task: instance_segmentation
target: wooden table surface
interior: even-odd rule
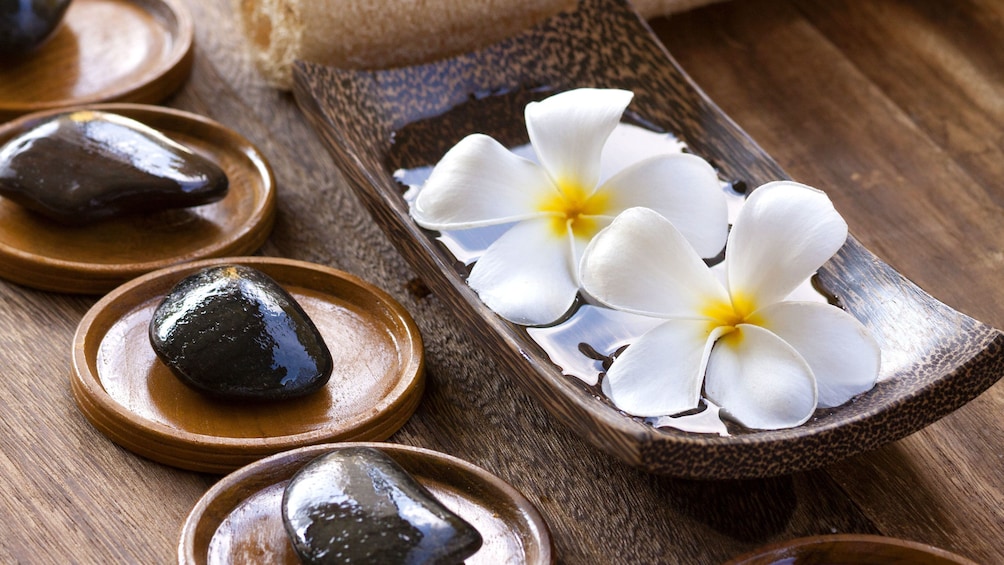
[[[428,387],[417,413],[390,441],[444,451],[484,467],[514,485],[538,506],[551,527],[558,558],[567,563],[716,563],[768,543],[816,534],[875,533],[928,543],[986,563],[1004,563],[1004,385],[999,384],[948,417],[901,441],[822,470],[764,480],[700,482],[645,475],[603,454],[555,422],[479,351],[434,295],[412,294],[414,274],[368,217],[289,95],[267,88],[251,64],[227,0],[187,1],[196,21],[196,61],[190,81],[165,104],[209,116],[246,136],[269,157],[279,184],[278,224],[261,253],[322,263],[353,273],[387,290],[414,315],[426,342]],[[697,83],[796,179],[827,190],[862,243],[926,290],[953,307],[997,327],[1004,327],[1004,230],[1004,53],[1004,4],[996,0],[735,0],[652,22],[657,33]],[[175,469],[132,455],[93,429],[76,408],[68,384],[71,339],[78,321],[97,298],[41,292],[0,281],[0,563],[166,563],[174,561],[179,529],[192,506],[219,477]]]

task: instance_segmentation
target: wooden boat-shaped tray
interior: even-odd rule
[[[466,269],[436,238],[437,234],[421,229],[412,220],[394,171],[432,165],[464,135],[480,130],[511,146],[527,142],[522,115],[525,103],[557,91],[585,86],[625,88],[636,93],[629,110],[651,127],[672,133],[717,167],[724,179],[744,181],[750,188],[788,175],[692,83],[644,22],[621,0],[584,0],[574,9],[554,16],[522,34],[479,51],[425,65],[380,71],[351,71],[298,61],[295,73],[295,95],[300,106],[327,143],[335,161],[376,220],[437,295],[519,383],[561,421],[595,445],[646,471],[688,478],[742,478],[771,476],[820,467],[909,435],[965,404],[999,379],[1004,368],[1004,334],[951,309],[922,291],[850,237],[838,254],[819,271],[818,282],[850,312],[870,328],[882,348],[883,365],[875,388],[841,407],[820,411],[800,427],[775,431],[750,431],[723,436],[657,428],[617,410],[597,390],[563,373],[522,327],[504,321],[486,307],[465,283]]]

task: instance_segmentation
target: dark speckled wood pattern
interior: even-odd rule
[[[299,62],[295,72],[297,101],[327,142],[336,162],[376,220],[438,296],[520,384],[559,419],[589,441],[629,463],[649,471],[689,478],[742,478],[771,476],[820,467],[906,436],[950,413],[998,381],[1004,369],[1004,334],[963,315],[933,299],[866,250],[852,237],[820,273],[821,284],[873,331],[884,352],[880,384],[844,407],[819,411],[808,423],[794,429],[745,433],[724,437],[655,429],[620,412],[575,379],[563,376],[522,328],[503,321],[485,307],[464,282],[465,271],[434,238],[411,221],[393,172],[398,168],[432,164],[463,135],[480,130],[508,142],[526,142],[521,110],[527,100],[544,97],[550,92],[585,86],[627,88],[636,93],[629,110],[653,126],[678,134],[694,152],[715,164],[725,178],[744,180],[750,187],[787,176],[777,164],[695,87],[642,21],[622,0],[585,0],[573,11],[557,15],[521,35],[480,51],[427,65],[373,72],[348,71]],[[496,100],[482,95],[509,92]]]

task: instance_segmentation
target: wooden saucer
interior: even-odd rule
[[[103,293],[136,276],[181,262],[214,257],[251,254],[263,244],[275,223],[275,180],[271,168],[262,154],[244,137],[221,124],[188,112],[156,106],[117,103],[92,105],[86,107],[128,116],[156,129],[222,167],[230,181],[229,193],[222,201],[201,206],[126,217],[82,226],[66,226],[30,212],[9,200],[0,198],[0,276],[19,284],[50,291],[92,294]],[[50,110],[29,115],[0,126],[0,146],[12,137],[65,110]]]
[[[771,544],[730,560],[724,565],[765,565],[842,563],[860,565],[914,564],[919,565],[977,565],[967,558],[926,544],[883,536],[863,534],[834,534],[800,538]]]
[[[536,565],[550,564],[554,560],[549,530],[540,513],[521,493],[494,475],[465,461],[440,453],[420,448],[386,443],[348,443],[306,447],[269,457],[236,471],[215,484],[199,501],[189,515],[182,529],[178,549],[178,563],[185,565],[203,565],[209,563],[299,563],[283,527],[280,510],[282,495],[288,481],[297,470],[317,457],[335,448],[364,445],[381,449],[410,473],[447,507],[476,527],[484,540],[481,549],[464,562],[469,565],[506,563]]]
[[[156,271],[119,287],[97,302],[82,318],[73,340],[71,389],[80,410],[97,429],[122,446],[138,454],[169,465],[205,472],[224,473],[273,453],[322,442],[386,439],[405,423],[417,407],[424,389],[424,362],[421,335],[407,311],[385,292],[347,273],[310,263],[269,257],[235,257],[200,261]],[[185,386],[156,356],[149,342],[148,327],[153,310],[178,281],[201,268],[220,264],[240,264],[257,268],[279,282],[296,299],[318,327],[334,359],[334,369],[327,387],[304,398],[262,403],[232,403],[213,400]]]
[[[69,6],[62,22],[51,38],[36,51],[20,59],[0,61],[0,122],[22,114],[48,109],[101,102],[119,101],[145,103],[160,102],[180,87],[190,74],[193,58],[194,22],[184,3],[177,0],[74,0]]]

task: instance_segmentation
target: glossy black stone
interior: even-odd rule
[[[180,281],[155,309],[149,328],[151,345],[158,356],[182,381],[199,391],[215,397],[231,399],[276,400],[302,396],[314,392],[326,384],[333,368],[332,357],[317,328],[293,297],[269,276],[253,268],[236,265],[224,265],[204,269]]]
[[[282,507],[284,525],[301,560],[309,564],[351,563],[356,564],[456,564],[473,555],[482,545],[482,536],[473,526],[446,508],[424,487],[389,456],[377,449],[362,447],[347,447],[332,451],[308,463],[291,479],[284,492]]]
[[[0,195],[61,223],[82,224],[128,214],[202,205],[223,199],[228,190],[228,178],[220,167],[138,121],[116,114],[97,111],[79,111],[58,115],[13,138],[0,148]]]
[[[0,0],[0,58],[21,56],[35,50],[48,39],[59,25],[71,0]]]

